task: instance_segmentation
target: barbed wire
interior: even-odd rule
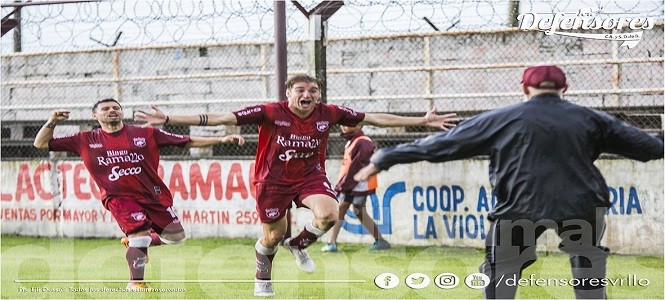
[[[47,51],[71,49],[82,49],[112,45],[135,46],[181,43],[210,43],[247,40],[272,40],[274,35],[273,1],[267,0],[250,1],[244,0],[111,0],[107,1],[25,6],[21,11],[22,51]],[[508,26],[508,1],[487,0],[483,1],[395,0],[385,1],[347,0],[340,10],[330,18],[328,24],[328,36],[373,35],[391,33],[403,33],[460,30],[484,28],[500,28]],[[604,12],[627,13],[663,20],[663,2],[647,0],[629,1],[549,1],[521,0],[520,12],[552,12],[573,11],[588,7],[602,7]],[[292,3],[286,2],[287,38],[292,39],[304,39],[307,33],[307,19]],[[3,53],[13,50],[11,34],[6,34],[1,41]],[[311,9],[322,0],[299,0],[305,8]],[[13,7],[6,7],[1,10],[5,16],[12,11]]]

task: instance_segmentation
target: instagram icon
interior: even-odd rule
[[[450,289],[455,288],[458,284],[459,286],[460,281],[458,276],[452,273],[442,273],[438,275],[435,278],[434,282],[437,287],[444,289]]]

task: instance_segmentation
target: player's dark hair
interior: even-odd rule
[[[321,81],[316,78],[306,74],[295,74],[288,79],[285,84],[287,90],[293,87],[296,83],[303,82],[310,83],[314,82],[315,83],[320,87],[321,87]]]
[[[95,113],[97,108],[99,104],[109,102],[114,102],[118,104],[122,109],[122,107],[118,101],[112,98],[108,98],[97,101],[92,108],[92,112]]]

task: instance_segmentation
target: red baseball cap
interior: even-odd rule
[[[563,89],[566,85],[566,77],[563,70],[557,66],[553,65],[540,65],[536,66],[530,67],[524,71],[521,81],[524,85],[540,89]]]

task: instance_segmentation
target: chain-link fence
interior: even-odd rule
[[[600,7],[608,13],[621,13],[654,21],[653,27],[643,30],[638,44],[630,49],[621,46],[622,42],[557,35],[547,35],[540,31],[508,28],[508,2],[453,2],[430,1],[398,2],[346,1],[342,9],[326,22],[328,38],[325,42],[326,101],[366,112],[385,112],[403,115],[421,115],[432,106],[443,112],[455,112],[466,117],[522,100],[519,80],[524,67],[545,62],[561,65],[566,70],[570,86],[565,98],[572,102],[606,111],[648,131],[662,132],[663,98],[663,2],[636,1],[552,2],[520,1],[520,12],[558,12]],[[146,109],[151,102],[171,114],[193,114],[237,110],[249,105],[275,100],[275,56],[272,39],[273,2],[217,1],[111,1],[28,6],[21,9],[23,52],[7,52],[7,45],[12,45],[11,33],[2,37],[2,159],[22,159],[28,157],[48,157],[49,153],[31,147],[34,136],[54,108],[72,109],[71,120],[56,128],[55,136],[92,128],[90,106],[99,99],[113,97],[122,103],[129,124],[136,109]],[[186,156],[253,156],[256,150],[257,127],[253,126],[184,127],[164,126],[170,132],[207,136],[234,133],[244,134],[249,142],[245,147],[221,146],[200,150],[163,149],[163,155]],[[295,6],[287,2],[288,74],[311,72],[307,58],[313,42],[307,39],[308,21]],[[425,136],[432,131],[424,128],[375,128],[367,126],[366,131],[383,147]],[[622,30],[578,30],[573,32],[607,35],[634,34],[627,27]],[[341,154],[344,141],[333,132],[328,153]],[[301,1],[306,9],[318,3]],[[46,25],[64,17],[51,28]],[[58,33],[46,36],[46,31]]]

